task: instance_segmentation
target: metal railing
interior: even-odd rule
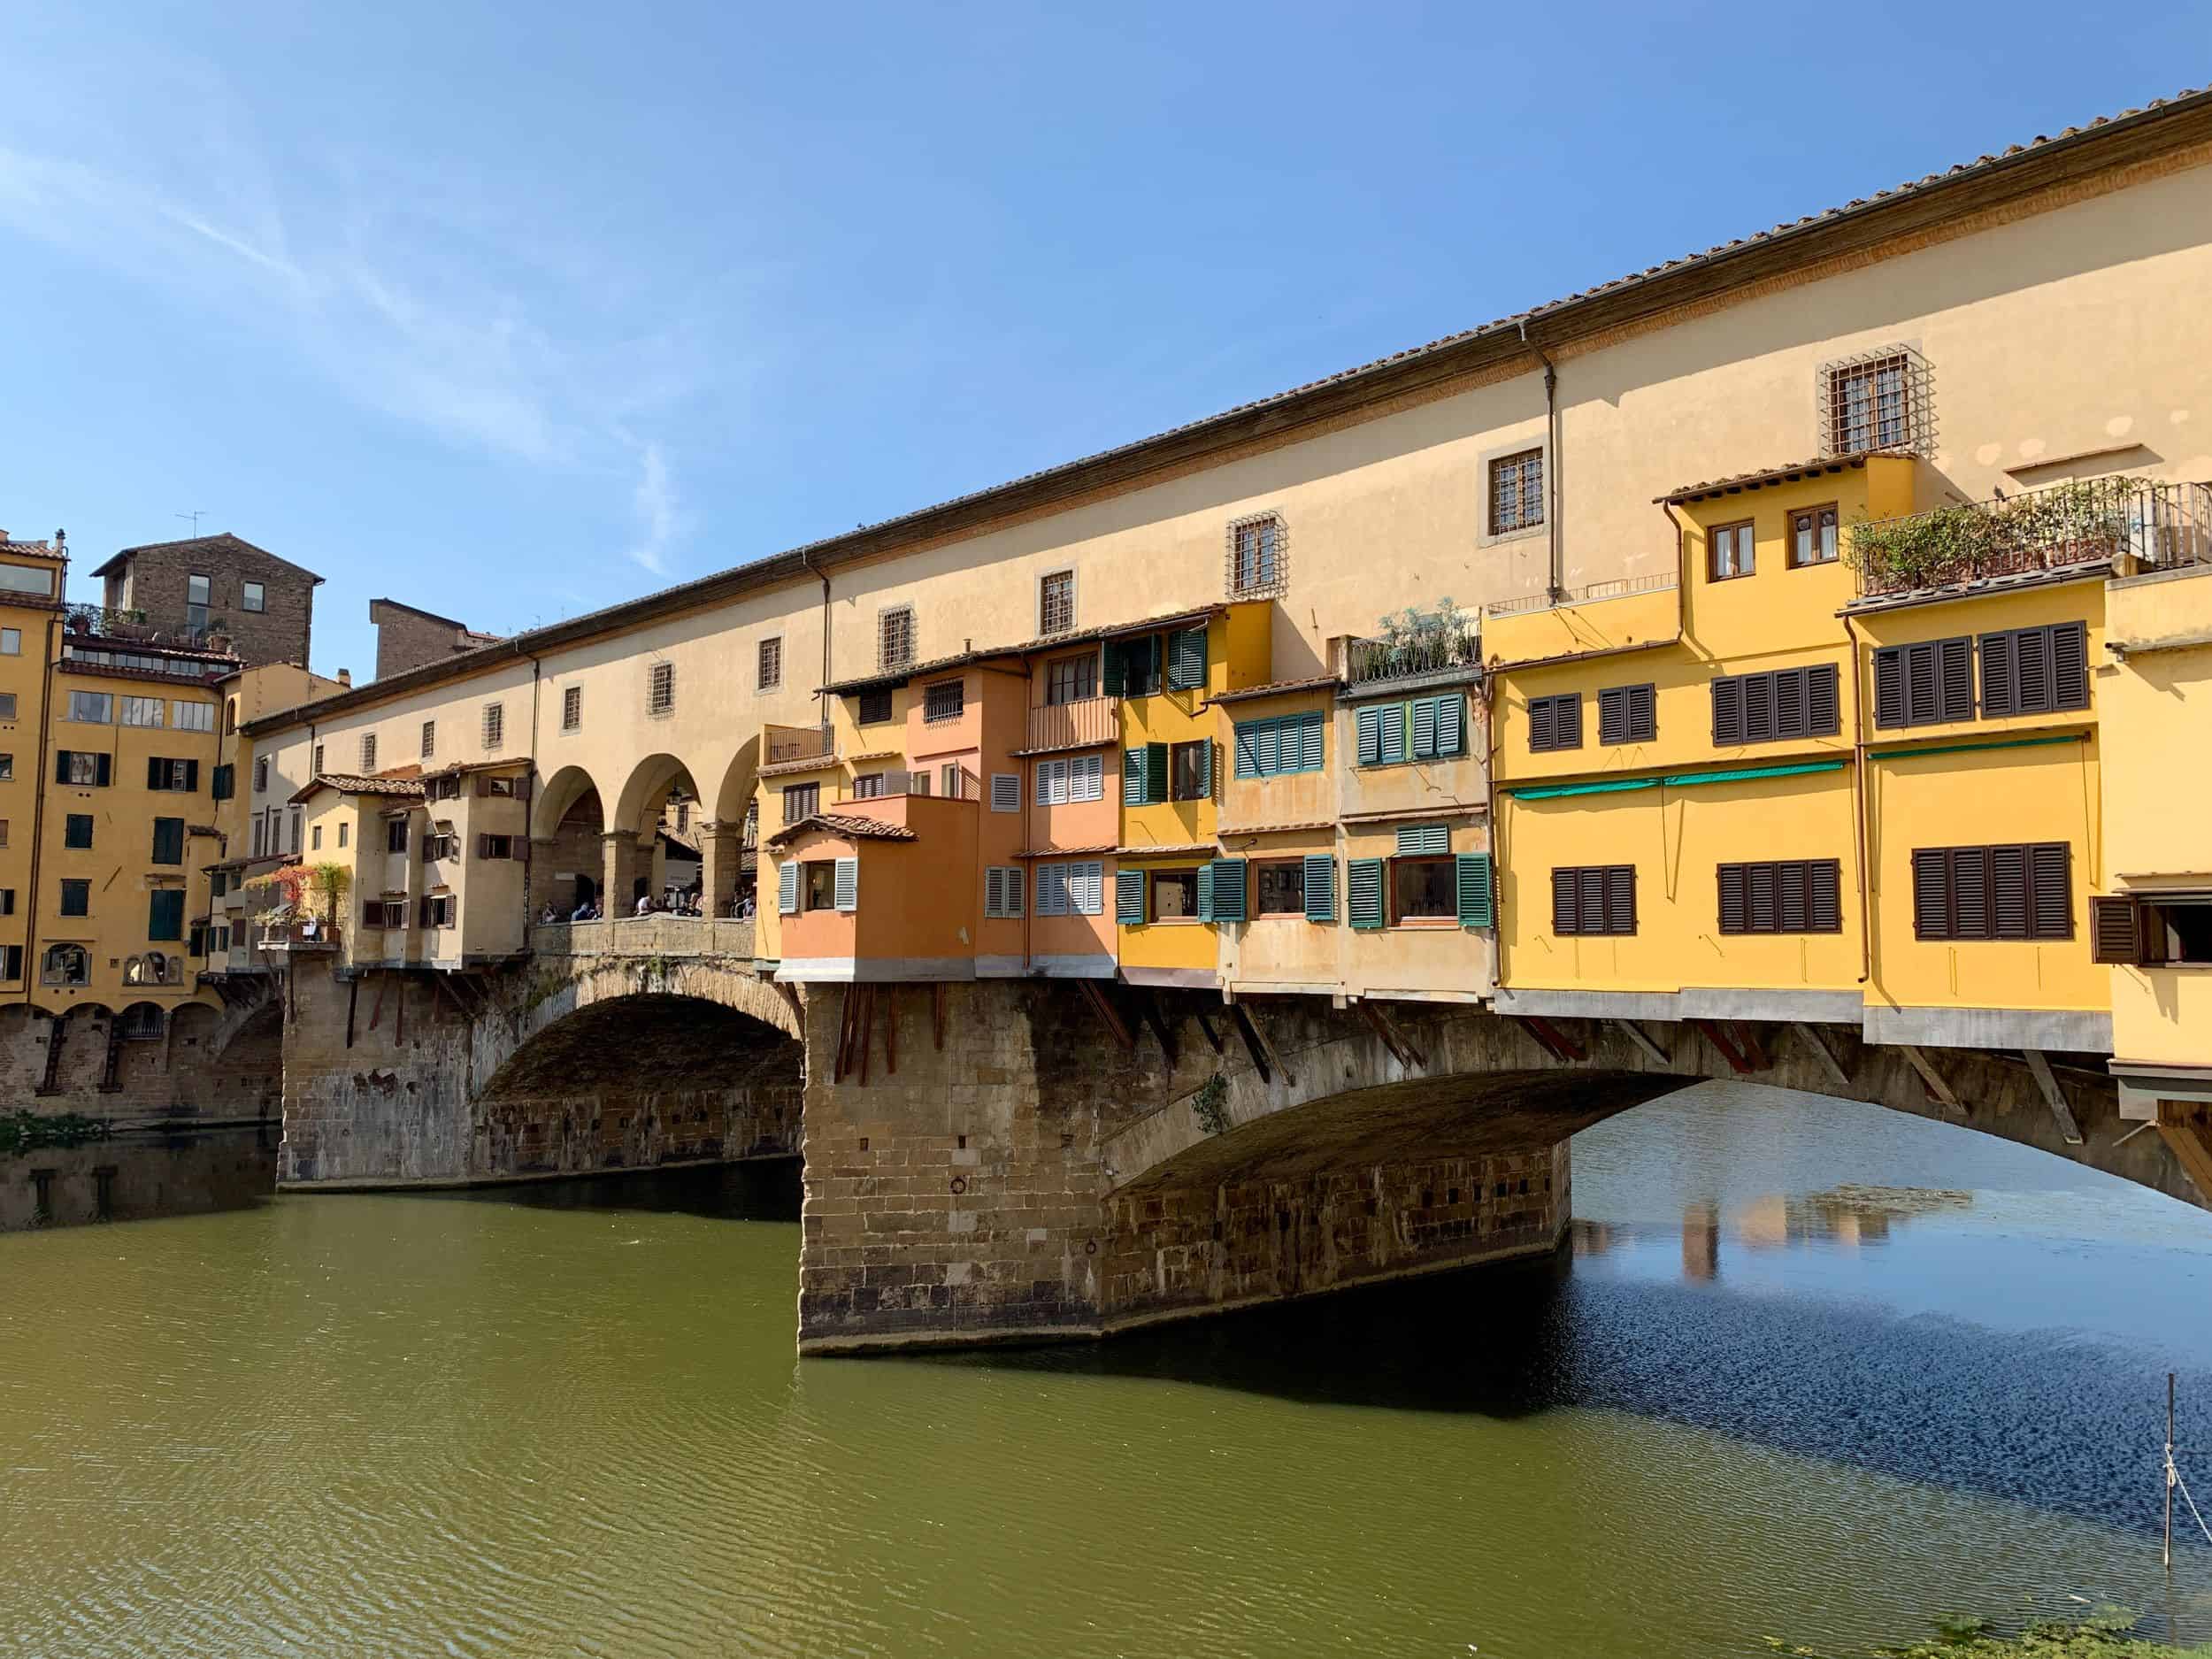
[[[1563,591],[1557,597],[1546,591],[1503,601],[1486,603],[1483,607],[1484,616],[1492,618],[1532,613],[1550,609],[1676,588],[1678,585],[1677,574],[1671,570],[1643,576],[1591,583],[1582,588]]]
[[[765,755],[763,764],[771,765],[828,757],[833,751],[832,732],[828,727],[796,727],[772,726],[765,728],[764,741]]]
[[[1876,597],[2108,563],[2139,571],[2212,562],[2212,485],[2114,478],[2072,481],[1981,502],[1850,526],[1848,547],[1862,597]]]
[[[1471,621],[1450,626],[1417,629],[1395,637],[1353,639],[1348,642],[1345,680],[1352,686],[1402,679],[1456,668],[1480,666],[1481,654],[1479,625]]]
[[[1101,695],[1071,702],[1033,707],[1028,712],[1025,748],[1033,750],[1071,748],[1117,741],[1119,727],[1118,698]]]
[[[147,615],[142,610],[111,608],[102,605],[72,602],[60,606],[65,629],[73,634],[146,641],[152,632],[147,626]]]

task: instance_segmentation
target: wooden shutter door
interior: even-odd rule
[[[1935,642],[1941,689],[1940,720],[1947,723],[1968,721],[1974,719],[1974,696],[1971,641],[1966,638],[1955,638]]]
[[[1837,665],[1831,664],[1813,667],[1809,671],[1807,696],[1808,730],[1809,735],[1832,735],[1839,732],[1839,676]]]
[[[833,890],[835,908],[841,912],[856,911],[857,878],[857,856],[839,857],[834,862]]]
[[[1458,919],[1463,926],[1485,927],[1492,926],[1494,912],[1491,857],[1487,851],[1459,855],[1456,858],[1456,895]]]
[[[1233,777],[1241,780],[1262,776],[1258,752],[1260,738],[1266,728],[1263,723],[1248,722],[1235,726],[1233,732]]]
[[[1140,926],[1145,922],[1145,877],[1142,870],[1121,870],[1117,872],[1117,922],[1124,926]]]
[[[2138,901],[2130,896],[2093,896],[2090,900],[2093,961],[2102,964],[2133,964],[2143,960],[2143,919]]]
[[[787,915],[796,913],[798,908],[800,866],[795,861],[787,860],[779,869],[779,912]]]
[[[1437,734],[1437,717],[1434,699],[1416,699],[1411,704],[1411,755],[1417,758],[1432,758],[1436,755]]]
[[[1222,859],[1212,862],[1212,900],[1213,919],[1219,921],[1241,921],[1247,919],[1248,862],[1242,859]]]
[[[2049,634],[2042,629],[2019,630],[2011,634],[2016,678],[2015,713],[2046,713],[2053,709]]]
[[[1579,693],[1558,698],[1555,718],[1556,746],[1561,749],[1577,749],[1582,745],[1582,698]]]
[[[1163,803],[1169,798],[1168,772],[1169,749],[1165,742],[1153,742],[1146,744],[1144,752],[1145,798],[1149,803]]]
[[[1124,805],[1141,805],[1148,803],[1146,752],[1142,748],[1124,751]]]
[[[1841,928],[1839,902],[1840,867],[1838,860],[1818,860],[1809,864],[1808,927],[1810,932],[1839,932]]]
[[[2067,843],[2039,843],[2027,847],[2032,933],[2036,939],[2061,940],[2072,938],[2070,868],[2071,847]]]
[[[1635,872],[1633,866],[1612,866],[1604,871],[1605,892],[1605,932],[1609,934],[1632,935],[1637,928],[1635,901]]]
[[[148,761],[147,787],[150,790],[160,790],[165,787],[165,770],[164,761],[158,757],[150,757]]]
[[[1307,920],[1317,923],[1333,923],[1336,918],[1335,887],[1335,860],[1332,855],[1308,855],[1303,859],[1304,902]]]
[[[1606,871],[1602,868],[1584,868],[1577,872],[1578,889],[1578,926],[1581,933],[1601,934],[1608,931],[1606,900]]]
[[[1555,704],[1550,698],[1532,698],[1527,704],[1529,728],[1529,747],[1532,752],[1548,751],[1556,746]]]
[[[1955,938],[1975,940],[1992,938],[1989,898],[1989,849],[1985,848],[1952,849],[1949,856],[1951,895]]]
[[[1764,673],[1742,676],[1743,699],[1743,740],[1747,742],[1770,741],[1775,736],[1774,675]]]
[[[1456,757],[1465,750],[1465,699],[1463,694],[1455,692],[1438,698],[1437,752],[1440,757]],[[1318,717],[1316,717],[1312,743],[1308,751],[1308,764],[1317,769],[1321,764]]]
[[[1624,687],[1608,687],[1599,693],[1600,716],[1600,741],[1605,745],[1617,745],[1628,741],[1628,689]]]
[[[1747,931],[1746,865],[1739,864],[1722,864],[1717,869],[1718,926],[1723,934],[1741,934]]]
[[[2031,936],[2031,911],[2027,848],[2017,846],[1999,846],[1990,849],[1990,875],[1991,933],[1997,939],[2025,940]]]
[[[1363,765],[1378,764],[1381,759],[1381,710],[1378,706],[1359,709],[1355,716],[1358,763]]]
[[[1740,678],[1724,677],[1711,681],[1713,742],[1717,746],[1737,746],[1744,742],[1742,683]]]
[[[1999,717],[2016,713],[2016,677],[2014,666],[2013,636],[2008,633],[1986,633],[1979,636],[1982,710],[1986,717]]]
[[[1196,874],[1196,917],[1200,921],[1210,922],[1215,919],[1213,901],[1214,864],[1209,863],[1199,865]]]
[[[1650,741],[1655,740],[1655,686],[1647,684],[1631,688],[1629,701],[1629,735],[1632,741]]]
[[[2089,692],[2086,676],[2085,623],[2078,621],[2056,626],[2051,631],[2052,703],[2053,710],[2078,710],[2089,707]]]
[[[1560,937],[1580,933],[1578,872],[1571,868],[1555,868],[1552,873],[1552,895],[1553,933]]]
[[[1874,654],[1875,724],[1878,728],[1893,728],[1904,726],[1906,710],[1903,654],[1901,648],[1891,647],[1878,649]]]
[[[1807,706],[1807,671],[1800,668],[1775,672],[1770,676],[1774,688],[1774,734],[1778,738],[1802,738],[1809,730]]]
[[[1385,861],[1376,858],[1348,860],[1348,910],[1351,926],[1357,930],[1379,930],[1385,926],[1386,915],[1383,887]]]

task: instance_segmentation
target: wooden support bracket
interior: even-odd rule
[[[2026,1050],[2021,1054],[2053,1114],[2066,1145],[2083,1145],[2084,1137],[2044,1054],[2036,1050]]]
[[[1563,1063],[1576,1063],[1586,1059],[1586,1051],[1570,1036],[1544,1018],[1532,1015],[1522,1015],[1513,1017],[1540,1047]]]
[[[1747,1056],[1741,1051],[1720,1022],[1700,1018],[1688,1022],[1697,1030],[1703,1034],[1738,1074],[1749,1074],[1756,1069]]]
[[[1839,1087],[1849,1087],[1851,1080],[1850,1075],[1828,1045],[1825,1040],[1813,1025],[1805,1022],[1793,1022],[1789,1028],[1813,1054],[1833,1082]]]
[[[2163,1102],[2155,1127],[2183,1169],[2208,1201],[2212,1201],[2212,1121],[2200,1108],[2192,1111],[2170,1102]]]
[[[1224,1041],[1222,1036],[1214,1025],[1210,1015],[1202,1008],[1196,1012],[1194,1017],[1199,1028],[1216,1054],[1220,1056],[1224,1051]]]
[[[1167,1064],[1171,1072],[1178,1064],[1178,1050],[1171,1025],[1161,1006],[1157,991],[1148,988],[1140,993],[1138,1000],[1141,1019],[1152,1028],[1158,1039]]]
[[[1730,1028],[1735,1037],[1738,1047],[1755,1071],[1765,1071],[1772,1070],[1772,1060],[1755,1025],[1750,1022],[1740,1020],[1730,1022]]]
[[[1233,1003],[1230,1005],[1233,1019],[1244,1042],[1254,1066],[1263,1084],[1271,1082],[1272,1075],[1268,1049],[1241,1002]]]
[[[1387,1050],[1402,1069],[1409,1069],[1412,1064],[1410,1056],[1397,1039],[1395,1033],[1371,1003],[1363,999],[1354,1004],[1363,1022]]]
[[[389,977],[388,973],[379,973],[376,996],[373,1002],[372,1015],[367,1029],[372,1032],[378,1029],[380,1020],[382,1007]],[[350,982],[353,989],[357,991],[358,978]],[[351,1046],[350,1037],[351,1028],[349,1020],[348,1047]],[[351,1000],[349,995],[349,1015]]]
[[[1640,1052],[1655,1064],[1663,1067],[1671,1064],[1671,1055],[1631,1019],[1620,1018],[1614,1022]]]
[[[948,1002],[948,986],[940,980],[933,986],[933,1032],[935,1050],[941,1052],[945,1043]]]
[[[1917,1046],[1901,1044],[1897,1047],[1921,1078],[1930,1096],[1943,1105],[1963,1111],[1967,1110],[1930,1060]]]
[[[872,985],[864,985],[857,987],[860,993],[857,1037],[858,1048],[858,1084],[864,1087],[869,1081],[875,1008],[875,987]]]
[[[887,985],[884,988],[885,1002],[885,1033],[886,1076],[895,1076],[897,1064],[897,1038],[896,986]]]
[[[1082,995],[1122,1048],[1133,1051],[1134,1038],[1110,998],[1096,981],[1086,979],[1077,981]]]

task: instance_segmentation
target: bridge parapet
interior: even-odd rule
[[[603,956],[653,958],[721,957],[750,959],[754,954],[755,928],[752,919],[718,919],[657,914],[644,917],[609,918],[592,922],[538,924],[531,931],[532,948],[541,956]]]

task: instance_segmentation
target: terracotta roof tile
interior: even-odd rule
[[[1870,455],[1880,451],[1858,451],[1848,454],[1789,463],[1764,469],[1682,486],[1654,500],[1658,503],[1678,504],[1716,494],[1790,481],[1824,472],[1842,471],[1863,465]],[[1908,452],[1893,451],[1901,456]]]
[[[1208,698],[1208,705],[1233,703],[1301,691],[1336,687],[1342,683],[1340,676],[1332,673],[1293,680],[1284,681],[1227,691]]]
[[[868,818],[833,813],[816,813],[768,838],[771,847],[780,847],[815,829],[849,839],[870,840],[913,841],[919,839],[912,829]]]
[[[342,794],[400,798],[420,798],[425,792],[420,779],[376,775],[318,773],[288,799],[295,803],[302,802],[322,788],[329,788]]]

